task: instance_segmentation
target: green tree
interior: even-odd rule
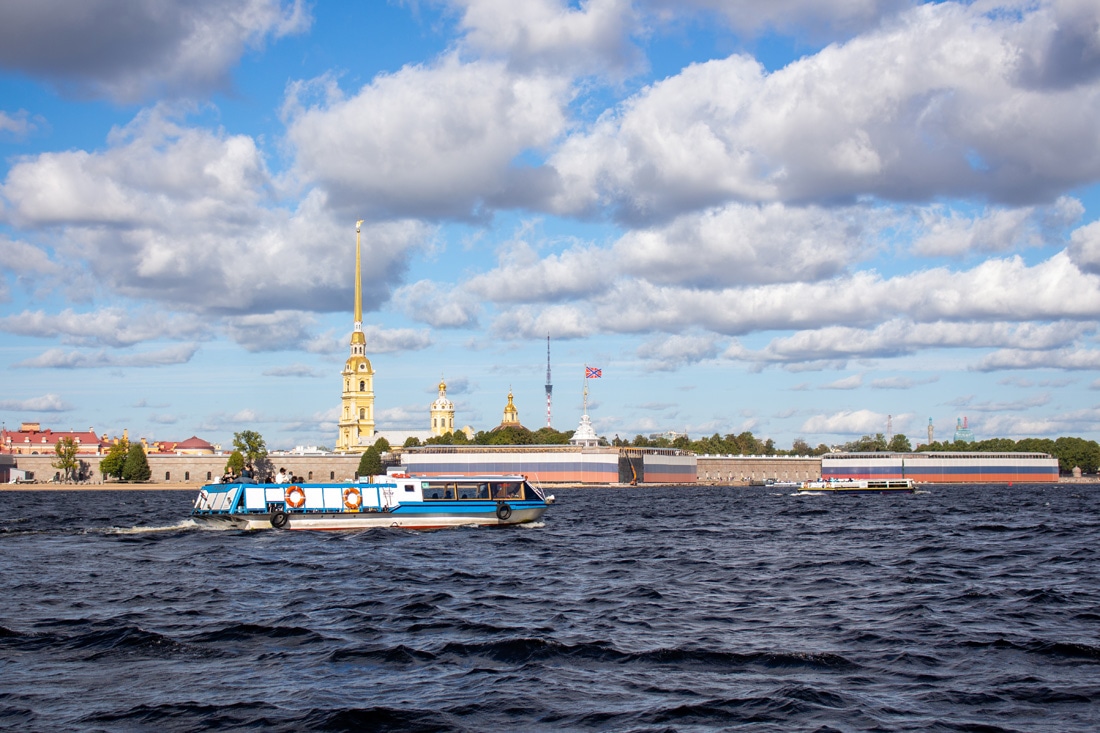
[[[373,476],[382,474],[383,472],[381,457],[377,449],[371,445],[362,455],[357,470],[357,476]]]
[[[55,454],[57,459],[50,464],[61,471],[63,480],[67,481],[74,477],[78,466],[78,462],[76,457],[79,446],[75,439],[71,437],[62,437],[55,445]]]
[[[384,437],[380,437],[374,442],[373,446],[375,447],[379,454],[385,453],[391,451],[391,445],[388,440]]]
[[[120,479],[122,475],[124,463],[129,450],[129,440],[123,439],[111,445],[105,457],[101,460],[99,468],[101,473],[104,477],[112,477],[116,479]]]
[[[258,432],[249,430],[238,432],[235,431],[233,441],[234,448],[242,454],[247,462],[255,464],[259,462],[267,456],[267,450],[265,442],[263,438]]]
[[[888,450],[884,434],[878,433],[873,437],[869,435],[864,435],[859,439],[845,444],[842,449],[848,452],[878,452]]]
[[[240,450],[234,450],[228,458],[226,465],[226,472],[239,476],[245,465],[245,460],[244,456]]]
[[[898,433],[893,436],[887,446],[887,450],[894,452],[912,452],[912,446],[909,439],[903,434]]]
[[[140,442],[135,442],[130,445],[123,468],[122,479],[126,481],[139,482],[148,481],[151,477],[151,471],[143,448]]]
[[[791,455],[809,456],[813,454],[813,450],[804,438],[799,437],[794,440],[792,444]]]
[[[1095,473],[1100,463],[1100,446],[1096,441],[1088,440],[1077,437],[1059,437],[1054,443],[1052,455],[1059,460],[1059,469],[1064,472],[1069,472],[1076,468],[1080,468],[1083,473]]]
[[[421,442],[419,438],[415,436],[409,436],[405,441],[403,447],[407,448],[420,446]]]

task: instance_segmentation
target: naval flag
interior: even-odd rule
[[[594,379],[602,377],[602,369],[593,367],[586,367],[585,379]]]

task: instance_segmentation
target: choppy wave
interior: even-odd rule
[[[918,731],[1083,731],[1100,729],[1100,636],[1100,497],[1079,487],[948,487],[920,496],[796,498],[762,489],[698,488],[563,491],[541,524],[511,531],[368,531],[347,533],[198,531],[188,519],[191,492],[102,492],[78,505],[68,492],[10,493],[0,541],[5,561],[0,612],[0,728],[18,730],[341,730]]]

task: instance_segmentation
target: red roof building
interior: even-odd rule
[[[77,455],[98,455],[105,453],[110,444],[105,434],[101,439],[91,427],[86,431],[55,431],[48,429],[41,429],[40,423],[28,423],[22,423],[19,431],[9,431],[5,429],[0,432],[0,446],[4,453],[20,455],[54,454],[57,443],[64,438],[72,438],[78,445]]]

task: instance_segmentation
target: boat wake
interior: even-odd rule
[[[172,525],[144,527],[133,527],[127,528],[111,527],[104,530],[104,534],[119,535],[144,534],[196,529],[206,529],[193,520],[186,519],[182,521]]]

